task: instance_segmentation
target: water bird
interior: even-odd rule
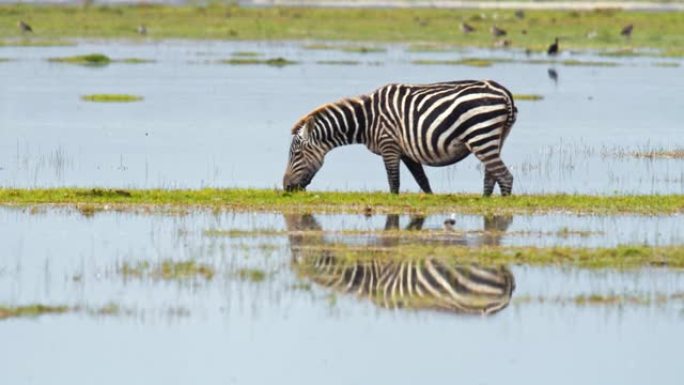
[[[524,10],[518,9],[520,10],[516,10],[514,14],[516,18],[520,19],[521,20],[525,18],[525,14]]]
[[[506,36],[507,34],[506,30],[499,28],[495,25],[493,25],[491,29],[491,32],[494,37],[499,37]]]
[[[495,47],[502,48],[506,48],[511,46],[512,42],[511,40],[507,39],[502,39],[495,42]]]
[[[146,24],[140,24],[137,28],[137,33],[141,35],[146,35],[147,33],[147,29],[145,25]]]
[[[556,37],[554,43],[553,43],[548,47],[547,52],[548,55],[557,55],[559,52],[559,41],[558,37]]]
[[[456,222],[452,214],[452,217],[447,219],[443,222],[445,232],[446,231],[453,231],[453,228],[456,223]]]
[[[547,72],[550,79],[555,83],[559,82],[558,81],[558,75],[557,71],[553,68],[549,68]]]
[[[625,26],[624,26],[621,31],[620,34],[625,37],[631,37],[632,31],[633,33],[634,26],[633,24],[629,24]]]
[[[22,20],[21,19],[18,23],[18,26],[22,33],[33,32],[33,30],[31,26]]]
[[[476,29],[472,26],[467,23],[463,22],[461,25],[461,29],[463,33],[467,34],[470,33],[475,32]]]

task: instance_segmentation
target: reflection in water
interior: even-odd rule
[[[387,308],[434,309],[460,313],[489,314],[498,312],[509,304],[515,285],[514,277],[506,266],[488,267],[475,264],[460,264],[450,259],[442,259],[435,256],[418,256],[414,258],[378,257],[369,252],[367,259],[362,260],[346,258],[327,241],[320,225],[312,215],[285,215],[295,271],[321,285],[346,293],[354,293],[360,297],[366,297],[378,305]],[[512,217],[491,216],[484,219],[485,232],[473,243],[477,245],[498,245],[503,233],[512,222]],[[458,245],[473,244],[460,235],[428,241],[439,244]],[[381,246],[396,247],[401,244],[401,236],[391,237],[380,237]],[[422,230],[425,217],[412,217],[406,230]],[[399,229],[399,215],[388,215],[385,230]],[[327,244],[331,247],[306,247],[314,245],[318,246]]]
[[[559,79],[558,73],[555,68],[549,68],[547,72],[549,77],[554,83],[555,84],[557,84]]]

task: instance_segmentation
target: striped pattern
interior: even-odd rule
[[[434,259],[415,261],[391,262],[384,260],[377,260],[353,263],[326,253],[316,257],[298,261],[301,267],[314,282],[344,293],[349,293],[368,298],[382,307],[393,308],[434,309],[461,313],[490,314],[497,312],[506,307],[510,302],[515,285],[513,276],[505,266],[488,268],[476,265],[461,265]]]
[[[423,85],[389,84],[367,95],[345,99],[320,107],[299,120],[294,126],[288,164],[283,183],[286,190],[305,188],[322,165],[325,154],[333,148],[350,144],[364,144],[374,153],[382,156],[386,169],[391,192],[398,193],[400,184],[399,177],[399,166],[401,162],[405,164],[423,191],[429,193],[431,189],[422,165],[444,166],[456,163],[472,153],[485,165],[484,195],[491,195],[496,183],[500,186],[502,195],[509,195],[512,189],[513,177],[500,157],[502,146],[515,121],[517,112],[511,93],[498,83],[491,81],[457,81]]]
[[[390,308],[433,309],[459,313],[482,314],[492,314],[505,308],[510,302],[515,286],[514,276],[505,266],[485,267],[474,264],[460,264],[435,258],[429,258],[421,260],[371,259],[367,261],[352,261],[336,255],[333,249],[306,247],[313,245],[325,245],[327,241],[322,233],[306,233],[306,229],[320,231],[321,227],[313,215],[285,215],[292,253],[294,268],[299,274],[321,285],[343,293],[348,293],[369,299],[380,306]],[[499,244],[501,235],[510,225],[512,217],[485,217],[484,229],[492,234],[476,241],[477,244]],[[421,230],[424,218],[413,216],[406,229]],[[399,216],[388,215],[385,229],[397,229],[399,225]],[[377,242],[386,247],[400,245],[400,238],[381,238]],[[440,239],[437,243],[464,245],[469,243],[464,239],[457,237],[448,240]]]

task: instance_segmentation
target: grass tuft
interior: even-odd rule
[[[266,59],[261,59],[249,57],[236,57],[228,59],[218,61],[222,64],[237,65],[265,65],[279,67],[290,65],[299,64],[295,61],[289,60],[285,58],[281,57],[272,58]]]
[[[539,101],[544,99],[545,98],[541,95],[535,94],[514,94],[513,97],[515,101]]]
[[[92,66],[103,66],[111,63],[112,61],[109,57],[103,54],[94,53],[92,54],[80,55],[65,57],[55,57],[47,59],[49,62],[74,64]]]
[[[135,95],[123,94],[92,94],[81,96],[81,100],[91,102],[120,103],[124,103],[142,101],[144,97]]]
[[[251,281],[249,282],[259,283],[264,281],[267,277],[267,273],[261,269],[249,268],[244,268],[237,271],[236,276],[242,280]]]
[[[12,307],[0,306],[0,320],[19,317],[36,317],[47,314],[59,314],[68,312],[70,308],[66,306],[53,306],[38,304]]]

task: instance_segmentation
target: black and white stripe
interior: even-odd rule
[[[294,126],[288,166],[284,178],[284,186],[287,190],[306,187],[322,164],[324,155],[335,147],[354,143],[364,144],[373,152],[383,157],[391,192],[399,192],[399,164],[403,161],[423,191],[432,192],[422,165],[444,166],[456,163],[472,153],[483,163],[485,168],[484,195],[491,195],[495,184],[499,184],[502,195],[509,195],[512,189],[513,178],[500,156],[503,144],[515,121],[517,112],[511,93],[495,81],[457,81],[422,85],[394,84],[387,85],[367,95],[346,99],[322,106],[298,121]]]
[[[300,271],[304,271],[306,276],[318,284],[345,293],[349,293],[368,298],[382,307],[391,308],[434,309],[461,313],[492,314],[508,306],[515,286],[513,275],[505,266],[486,267],[473,264],[467,265],[450,263],[437,259],[429,259],[397,262],[378,259],[365,262],[351,262],[327,253],[322,253],[316,257],[303,259],[298,261]]]
[[[285,218],[290,240],[294,267],[298,274],[318,284],[340,292],[352,294],[369,299],[380,306],[388,308],[433,309],[459,313],[482,314],[491,314],[508,307],[515,287],[514,276],[506,266],[487,267],[474,264],[460,264],[451,259],[430,258],[388,259],[386,255],[376,258],[369,253],[369,260],[355,261],[337,255],[334,247],[325,247],[328,243],[316,219],[310,215],[287,215]],[[497,233],[505,230],[510,223],[510,217],[485,218],[485,231]],[[389,215],[387,219],[385,229],[398,229],[399,216]],[[469,243],[464,239],[453,238],[448,240],[437,240],[437,244],[465,245]],[[421,230],[423,221],[419,216],[412,219],[406,229]],[[386,247],[399,245],[400,239],[382,238],[378,243]],[[479,244],[499,244],[498,234],[492,238],[485,237],[475,242]]]

